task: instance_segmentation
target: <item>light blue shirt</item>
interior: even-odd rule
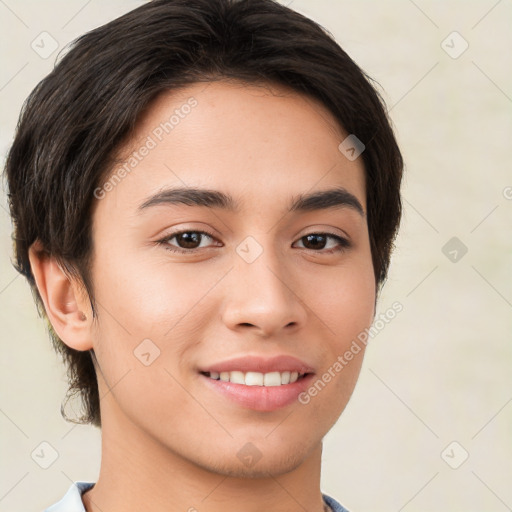
[[[75,481],[61,500],[48,508],[43,512],[86,512],[81,498],[82,494],[94,486],[94,482]],[[324,494],[322,494],[325,503],[330,506],[333,512],[348,512],[342,505],[332,498]]]

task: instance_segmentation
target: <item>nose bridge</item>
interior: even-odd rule
[[[305,311],[301,302],[294,292],[294,283],[289,281],[291,273],[287,272],[286,265],[273,246],[272,236],[259,235],[246,237],[236,248],[234,256],[233,269],[230,273],[229,291],[224,316],[224,320],[229,327],[234,328],[240,325],[250,324],[259,330],[262,334],[269,335],[286,326],[302,324],[305,318]]]

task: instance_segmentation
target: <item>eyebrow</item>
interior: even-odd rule
[[[139,206],[138,210],[142,211],[153,206],[165,204],[183,204],[189,206],[195,206],[211,208],[218,208],[236,213],[240,211],[240,203],[231,195],[216,190],[185,187],[187,188],[166,188],[149,197]],[[293,197],[288,209],[289,212],[302,212],[341,208],[349,208],[357,212],[361,217],[365,218],[365,212],[359,200],[351,193],[341,187],[303,194]]]

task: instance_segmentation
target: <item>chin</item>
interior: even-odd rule
[[[225,457],[230,450],[222,450],[218,459],[210,458],[206,461],[195,461],[207,471],[235,478],[267,478],[271,475],[276,476],[288,473],[296,469],[308,459],[319,444],[313,446],[303,442],[290,446],[281,445],[280,449],[275,446],[261,446],[265,443],[254,443],[246,442],[239,448],[233,449],[235,456],[230,458]]]

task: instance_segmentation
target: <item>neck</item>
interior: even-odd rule
[[[320,489],[322,443],[315,446],[299,465],[287,473],[277,474],[268,473],[264,476],[242,478],[229,475],[228,471],[215,472],[187,460],[143,431],[126,417],[109,401],[108,411],[102,411],[102,457],[100,473],[95,486],[82,497],[87,512],[125,512],[131,510],[150,510],[154,512],[238,512],[242,510],[247,512],[272,511],[295,511],[324,512],[324,506]]]

